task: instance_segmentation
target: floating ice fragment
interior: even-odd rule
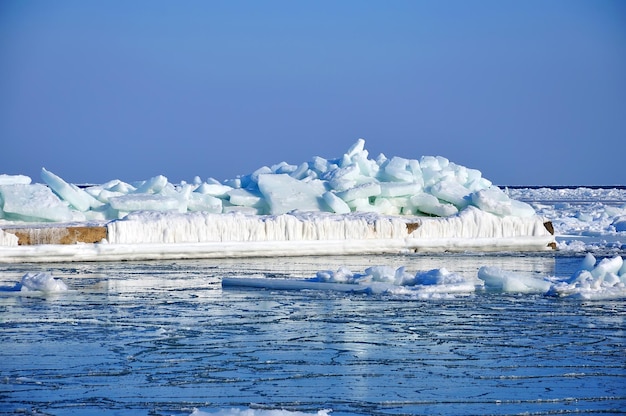
[[[623,259],[619,256],[614,257],[602,259],[597,265],[591,272],[595,278],[601,278],[608,274],[617,274],[620,270],[624,264]]]
[[[484,281],[486,289],[517,293],[545,293],[551,288],[551,283],[545,280],[521,274],[503,270],[496,267],[484,266],[478,270],[478,278]]]
[[[429,271],[415,274],[414,285],[423,292],[444,294],[465,293],[473,293],[477,288],[481,288],[484,284],[481,280],[474,277],[469,278],[459,274],[450,272],[446,268],[434,269]]]
[[[406,271],[404,267],[394,268],[390,266],[380,265],[367,268],[363,273],[353,273],[345,268],[339,268],[336,272],[330,271],[319,271],[315,278],[308,280],[313,282],[336,283],[364,286],[372,293],[384,293],[421,295],[439,293],[437,294],[469,293],[474,292],[476,288],[483,285],[482,281],[475,278],[470,279],[455,273],[451,273],[444,268],[421,272],[412,275]]]
[[[331,409],[323,409],[313,413],[308,413],[296,411],[291,411],[280,409],[246,409],[233,408],[229,409],[223,409],[207,412],[196,409],[188,416],[330,416]]]
[[[327,282],[336,283],[354,283],[354,275],[348,268],[344,267],[340,267],[337,271],[328,271],[330,270],[322,271],[318,271],[315,278],[311,280],[315,281]]]
[[[569,278],[562,281],[556,281],[552,286],[548,294],[554,296],[565,296],[586,299],[605,299],[626,298],[626,267],[622,257],[618,256],[601,260],[596,266],[595,259],[592,255],[588,254],[583,261],[580,269]]]
[[[20,285],[22,292],[37,291],[50,293],[51,292],[56,292],[67,291],[68,289],[67,285],[62,280],[55,278],[49,273],[45,272],[39,273],[27,273],[22,277]]]

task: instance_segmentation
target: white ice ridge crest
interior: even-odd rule
[[[232,212],[255,215],[279,215],[293,212],[364,213],[398,216],[426,216],[447,217],[455,215],[470,206],[498,216],[531,217],[536,213],[530,205],[509,198],[506,193],[483,177],[480,171],[455,164],[443,157],[423,156],[419,160],[381,155],[369,160],[364,139],[358,139],[340,159],[315,158],[295,166],[284,162],[271,166],[264,166],[249,174],[221,182],[211,178],[203,181],[196,177],[193,183],[172,184],[163,175],[135,183],[113,180],[104,184],[82,187],[69,183],[42,167],[41,178],[45,184],[31,184],[30,178],[20,175],[0,175],[0,219],[28,222],[60,222],[105,221],[123,218],[129,213],[139,211],[201,212],[219,214]]]

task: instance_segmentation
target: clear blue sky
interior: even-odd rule
[[[133,1],[1,0],[0,5],[0,173],[29,175],[38,183],[42,166],[73,183],[101,183],[113,179],[135,181],[162,174],[174,182],[211,177],[223,180],[283,161],[299,165],[315,156],[340,157],[360,136],[371,154],[415,158],[425,155],[441,155],[456,163],[481,170],[484,176],[501,185],[582,184],[626,184],[626,2],[621,0],[371,1],[360,0],[306,1]]]

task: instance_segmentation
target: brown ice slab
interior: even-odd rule
[[[97,243],[107,238],[107,230],[106,226],[43,226],[41,227],[33,227],[17,228],[9,227],[2,229],[6,232],[18,236],[18,245],[62,244],[91,243]]]

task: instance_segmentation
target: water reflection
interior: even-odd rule
[[[64,280],[72,290],[53,297],[26,298],[11,293],[0,296],[1,347],[0,352],[0,412],[11,413],[21,409],[27,412],[95,414],[115,410],[143,414],[190,414],[193,407],[208,409],[250,406],[251,402],[268,407],[308,411],[333,408],[332,414],[458,414],[587,411],[616,411],[626,406],[626,397],[621,388],[626,382],[624,318],[626,307],[622,301],[581,302],[530,295],[478,293],[465,298],[425,301],[394,296],[335,293],[313,291],[221,290],[222,276],[255,275],[310,278],[316,271],[344,266],[357,272],[374,265],[404,266],[411,272],[444,267],[453,272],[470,275],[484,265],[537,275],[571,274],[581,260],[549,256],[457,255],[415,256],[323,257],[200,261],[55,264],[46,269]],[[29,270],[29,265],[2,265],[0,286],[10,286]]]

